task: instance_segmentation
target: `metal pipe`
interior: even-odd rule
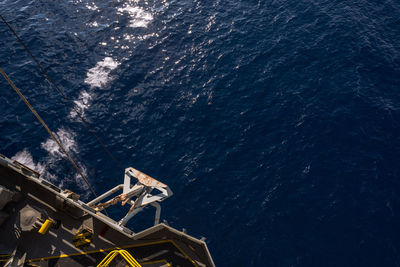
[[[123,185],[121,184],[108,191],[98,197],[87,203],[88,206],[94,206],[94,205],[102,200],[107,197],[113,194],[122,188],[123,188]]]
[[[156,208],[155,216],[154,225],[155,225],[159,224],[161,211],[161,205],[157,202],[153,202],[149,204]]]
[[[123,226],[134,216],[138,213],[144,209],[142,208],[138,208],[136,209],[135,209],[129,213],[122,219],[119,221],[118,225]]]

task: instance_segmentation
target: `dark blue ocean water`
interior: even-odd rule
[[[196,237],[206,236],[208,245],[217,266],[400,266],[400,2],[395,0],[369,1],[308,0],[242,1],[225,0],[161,1],[88,0],[52,1],[0,0],[0,12],[12,25],[45,68],[124,166],[133,166],[169,185],[175,196],[163,202],[162,218],[176,228],[185,228]],[[44,79],[39,70],[5,26],[0,24],[0,67],[6,71],[79,163],[98,194],[122,182],[123,174],[83,126],[53,87]],[[86,198],[90,197],[85,186],[40,125],[4,79],[0,79],[0,152],[26,163],[55,184],[72,189]],[[137,232],[152,223],[153,212],[150,208],[131,222],[130,227]],[[118,219],[123,212],[113,210],[112,215]]]

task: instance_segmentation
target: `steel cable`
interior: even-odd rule
[[[46,78],[55,88],[63,98],[71,107],[76,113],[90,133],[95,137],[102,147],[112,159],[118,166],[119,168],[124,169],[122,165],[114,156],[101,139],[94,131],[88,123],[77,109],[73,103],[58,86],[43,67],[41,65],[34,55],[33,55],[29,49],[11,26],[0,13],[0,17],[4,23],[9,29],[17,39],[37,65]]]
[[[89,182],[83,173],[76,164],[68,153],[67,151],[55,135],[50,129],[40,116],[36,111],[30,104],[28,101],[3,70],[0,67],[0,72],[24,102],[40,122],[49,134],[51,137],[57,144],[65,155],[88,186],[90,190],[96,198],[97,196],[94,190]]]

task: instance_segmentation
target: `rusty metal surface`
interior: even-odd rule
[[[35,177],[40,177],[40,173],[39,173],[23,164],[15,160],[14,159],[13,163],[18,166],[29,171],[33,174],[34,174]]]
[[[147,205],[153,205],[156,209],[155,224],[159,224],[160,211],[161,207],[155,202],[160,202],[171,196],[172,192],[168,186],[145,174],[131,167],[125,169],[124,183],[123,185],[119,185],[98,197],[88,203],[88,206],[92,207],[97,212],[98,212],[112,205],[119,203],[123,206],[128,203],[131,205],[129,212],[119,221],[118,225],[124,225]],[[115,193],[122,188],[122,193],[105,202],[101,203],[99,202],[109,197]],[[136,178],[136,183],[132,186],[131,182],[132,178]],[[154,195],[150,193],[155,189],[159,191]]]
[[[125,170],[127,171],[131,171],[135,178],[136,177],[140,183],[146,186],[151,187],[161,187],[165,188],[168,186],[164,184],[146,174],[138,170],[131,167],[130,167]]]
[[[112,205],[114,205],[120,202],[122,202],[127,199],[126,194],[121,194],[104,203],[100,203],[93,208],[97,211],[98,211],[102,210]]]

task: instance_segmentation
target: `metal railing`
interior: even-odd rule
[[[130,265],[128,266],[137,267],[142,267],[132,256],[130,253],[125,250],[121,249],[119,250],[115,250],[110,252],[97,266],[98,267],[108,267],[109,265],[114,259],[117,255],[121,255],[125,261]]]

